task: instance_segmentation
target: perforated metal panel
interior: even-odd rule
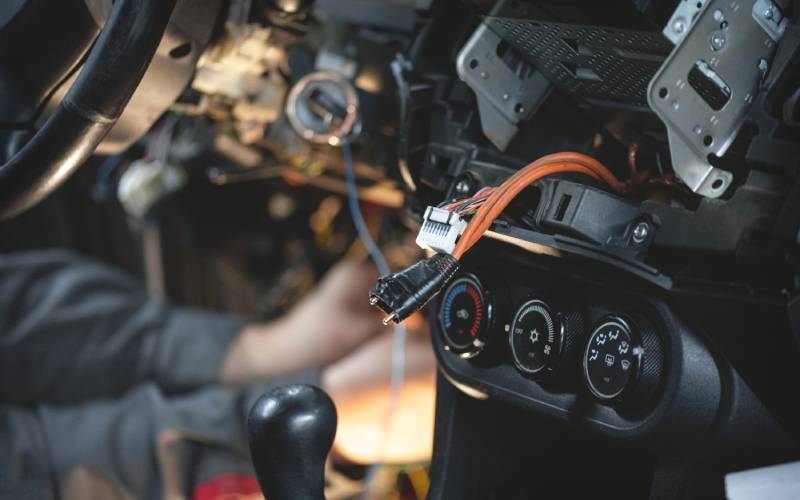
[[[673,47],[659,32],[652,32],[624,30],[502,17],[490,17],[485,20],[490,27],[557,86],[569,93],[582,98],[619,105],[647,108],[646,90],[649,82]]]

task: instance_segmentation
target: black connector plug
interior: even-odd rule
[[[387,314],[383,321],[385,325],[392,321],[399,323],[415,312],[419,310],[434,296],[439,292],[458,270],[459,266],[458,260],[450,254],[444,253],[438,253],[430,258],[419,262],[402,271],[381,277],[371,291],[369,300],[370,304],[378,307]]]

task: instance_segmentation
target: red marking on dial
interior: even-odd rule
[[[470,334],[472,337],[476,337],[481,324],[482,316],[482,306],[480,297],[477,291],[472,286],[468,286],[467,291],[473,300],[475,304],[475,318],[472,326],[470,330]]]

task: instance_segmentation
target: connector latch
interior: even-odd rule
[[[456,241],[468,223],[457,214],[437,207],[428,206],[423,217],[423,222],[416,240],[417,245],[424,249],[430,249],[436,252],[451,254],[456,246]]]

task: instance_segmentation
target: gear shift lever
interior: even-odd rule
[[[319,388],[307,385],[291,385],[273,390],[259,398],[250,411],[248,419],[249,445],[252,459],[261,489],[269,500],[324,500],[324,473],[326,457],[332,445],[336,430],[337,416],[335,407],[329,396]]]

